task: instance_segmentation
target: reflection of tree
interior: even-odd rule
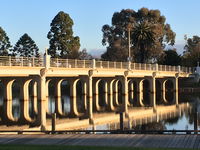
[[[163,122],[153,122],[155,123],[151,123],[143,125],[138,125],[132,129],[137,130],[141,130],[145,131],[148,130],[146,131],[151,130],[166,130],[166,127]]]
[[[166,120],[164,120],[164,122],[169,124],[170,125],[176,124],[178,121],[180,117],[181,116],[178,116],[174,118],[170,118]]]

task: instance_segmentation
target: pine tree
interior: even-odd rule
[[[73,27],[73,21],[68,14],[61,11],[55,16],[51,23],[51,28],[47,36],[47,37],[50,41],[49,42],[50,46],[48,50],[48,53],[53,57],[70,58],[74,58],[74,55],[77,54],[80,47],[80,43],[78,35],[74,37],[73,34],[72,25]],[[77,56],[78,58],[78,55]]]
[[[13,50],[13,54],[11,54],[15,56],[17,55],[27,57],[39,57],[39,50],[37,46],[30,36],[26,33],[17,41],[17,42]]]
[[[11,47],[11,45],[8,37],[5,31],[0,27],[0,56],[7,56],[9,51]]]

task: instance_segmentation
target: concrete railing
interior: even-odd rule
[[[174,66],[165,65],[151,64],[134,63],[128,62],[122,62],[104,61],[88,60],[68,59],[64,59],[52,58],[48,61],[44,55],[44,58],[40,57],[39,58],[35,57],[20,57],[4,56],[0,56],[0,66],[16,66],[35,67],[44,67],[46,62],[50,67],[67,68],[90,68],[115,69],[143,70],[156,71],[169,71],[178,72],[193,73],[195,69],[190,67]],[[45,63],[44,59],[46,59]]]

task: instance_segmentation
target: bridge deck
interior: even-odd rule
[[[135,134],[137,135],[131,134],[61,134],[57,135],[0,135],[0,144],[29,144],[34,145],[32,144],[43,145],[77,145],[98,146],[102,146],[133,147],[150,147],[155,148],[153,147],[172,148],[191,148],[200,149],[200,135],[157,135]]]

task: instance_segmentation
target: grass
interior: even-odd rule
[[[47,145],[0,145],[0,150],[180,150],[182,149],[165,148],[136,148],[120,147],[105,147],[101,146],[97,147],[98,146],[67,146],[55,145],[51,146]],[[183,149],[186,150],[193,150],[191,149]]]

